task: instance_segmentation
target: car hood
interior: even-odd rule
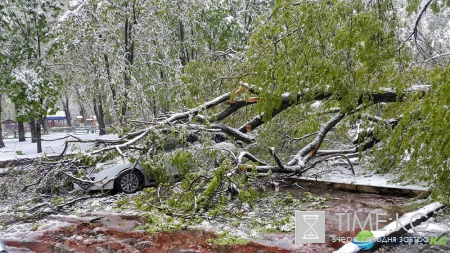
[[[115,179],[123,170],[136,167],[139,162],[132,163],[128,160],[122,160],[117,159],[117,160],[108,161],[103,163],[99,163],[94,167],[90,167],[86,169],[86,177],[95,182],[93,186],[98,186],[100,187],[105,184]]]

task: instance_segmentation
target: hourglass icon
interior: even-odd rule
[[[303,239],[319,239],[318,233],[313,229],[313,226],[318,220],[319,215],[302,215],[303,217],[304,222],[308,225],[308,228],[303,235]]]

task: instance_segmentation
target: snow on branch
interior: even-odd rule
[[[321,127],[315,139],[299,151],[294,157],[288,164],[289,166],[293,166],[297,164],[304,168],[306,162],[313,157],[319,148],[328,132],[347,115],[339,112],[331,119]]]
[[[396,91],[390,88],[381,88],[380,91],[373,92],[366,94],[361,95],[358,101],[359,104],[363,104],[365,99],[362,99],[368,95],[372,98],[371,102],[375,104],[382,103],[387,103],[392,102],[403,101],[408,94],[415,92],[421,92],[423,96],[431,87],[430,85],[416,85],[407,89],[402,93],[398,94]],[[304,96],[300,93],[296,95],[292,95],[291,93],[286,93],[282,95],[282,100],[281,104],[279,108],[275,108],[271,111],[269,116],[273,117],[290,107],[301,102]],[[251,119],[238,128],[238,130],[244,133],[250,132],[265,123],[264,120],[264,113],[255,116]],[[322,92],[324,93],[318,93],[310,100],[316,100],[318,101],[327,99],[332,97],[332,93]],[[240,106],[242,107],[247,105],[247,104]]]
[[[376,136],[374,132],[374,128],[370,128],[370,130],[366,132],[363,135],[359,135],[353,143],[355,144],[355,147],[347,149],[339,150],[318,150],[317,153],[318,156],[328,155],[335,154],[356,154],[359,152],[365,151],[371,149],[376,143],[381,140]],[[365,114],[363,117],[371,117],[368,119],[382,124],[382,127],[387,128],[391,128],[391,129],[396,127],[399,121],[398,119],[386,119],[384,120],[378,117]]]
[[[215,129],[219,129],[238,140],[240,140],[246,143],[251,143],[255,141],[256,139],[256,138],[252,136],[241,132],[237,130],[226,125],[220,124],[212,124],[211,123],[210,128]]]
[[[186,119],[190,121],[193,117],[197,115],[203,110],[211,108],[226,101],[230,99],[232,93],[226,93],[195,108],[188,110],[184,112],[178,113],[173,114],[169,117],[153,124],[147,128],[130,133],[124,136],[122,140],[130,139],[124,143],[117,145],[109,146],[92,152],[92,154],[96,154],[115,149],[120,153],[120,149],[129,147],[142,139],[158,127],[174,123],[181,120],[186,120]],[[248,140],[253,139],[243,135],[239,135]],[[230,127],[230,132],[236,132],[238,131],[233,131]]]

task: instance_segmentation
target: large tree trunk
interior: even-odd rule
[[[40,120],[42,127],[44,131],[44,134],[48,134],[48,129],[46,123],[46,116],[45,116],[40,119]]]
[[[36,142],[36,137],[37,139],[36,132],[36,121],[33,117],[31,120],[30,118],[30,123],[29,123],[31,135],[31,142],[34,143]]]
[[[109,85],[111,92],[114,105],[114,110],[117,110],[118,106],[117,104],[116,91],[112,84],[112,80],[110,70],[110,66],[107,54],[105,52],[104,57],[105,65],[107,73],[107,77],[108,79]],[[108,124],[112,124],[113,120],[112,117],[109,117]],[[103,121],[105,124],[104,112],[103,114]],[[106,131],[105,132],[106,134]]]
[[[64,100],[61,100],[62,106],[63,104],[63,109],[65,113],[67,122],[69,127],[73,126],[72,125],[71,120],[71,116],[69,108],[69,99],[66,95]]]
[[[112,80],[110,70],[110,66],[107,54],[105,52],[104,56],[105,66],[107,74],[107,77],[109,82],[109,86],[111,91],[114,108],[115,111],[118,110],[117,100],[116,91],[113,85],[112,84]],[[112,120],[111,116],[107,124],[112,124]]]
[[[19,142],[23,142],[26,141],[25,136],[25,127],[22,120],[18,121],[17,122],[17,126],[19,133]]]
[[[187,49],[186,47],[185,49],[185,37],[184,26],[182,22],[183,21],[179,21],[179,28],[180,46],[180,59],[182,66],[186,66],[189,62],[189,53]]]
[[[83,105],[81,103],[80,106],[80,114],[82,117],[81,123],[84,125],[85,125],[86,118],[85,115],[86,117],[85,113],[85,109]]]
[[[37,153],[42,153],[41,135],[41,127],[42,120],[40,119],[44,118],[41,116],[39,120],[35,120],[35,129],[36,135],[35,133],[36,138],[37,148]]]
[[[5,146],[3,139],[3,136],[1,126],[0,128],[0,148],[6,147]]]
[[[19,138],[19,142],[25,142],[26,140],[25,135],[24,122],[22,120],[18,120],[18,130]],[[15,110],[17,116],[19,109],[19,105],[17,104],[15,104]]]
[[[22,121],[18,121],[18,130],[19,138],[19,142],[25,142],[26,140],[25,135],[24,122]]]
[[[0,148],[6,147],[5,146],[3,139],[2,129],[0,125]],[[1,102],[3,94],[0,94],[0,119],[1,121],[2,111],[2,104]]]
[[[99,95],[98,100],[98,104],[97,101],[94,96],[93,104],[94,102],[94,111],[97,118],[98,123],[99,127],[99,135],[106,135],[106,130],[104,118],[104,114],[101,97]]]
[[[134,49],[135,43],[133,39],[132,40],[132,35],[133,23],[138,23],[135,19],[130,22],[128,16],[125,20],[124,34],[125,50],[126,50],[125,59],[124,83],[125,88],[123,94],[123,100],[122,104],[121,113],[120,123],[123,124],[126,122],[126,115],[128,108],[128,92],[131,88],[131,78],[130,74],[131,70],[131,66],[133,65],[134,59]],[[134,18],[136,18],[135,11],[133,5],[133,10]]]

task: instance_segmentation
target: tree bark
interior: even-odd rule
[[[25,135],[24,122],[22,120],[18,120],[18,130],[19,138],[19,142],[25,142],[26,140]],[[17,104],[15,104],[15,109],[16,115],[18,114],[19,110],[19,105]]]
[[[31,120],[30,118],[30,123],[29,123],[31,135],[31,142],[34,143],[36,142],[36,120],[32,118]]]
[[[95,97],[94,98],[93,102],[94,104],[94,111],[97,118],[99,129],[99,135],[106,135],[106,130],[104,118],[104,114],[101,97],[99,95],[98,98],[98,103]]]
[[[63,104],[63,109],[65,113],[67,122],[69,127],[72,127],[71,118],[71,116],[69,108],[69,99],[66,95],[64,100],[61,100],[62,106]]]
[[[104,113],[102,101],[103,100],[99,99],[98,113],[99,115],[97,117],[99,128],[99,135],[105,135],[107,134],[106,129],[104,117]]]
[[[422,97],[429,90],[430,86],[426,85],[418,85],[410,88],[404,91],[400,96],[393,90],[389,88],[380,88],[381,92],[376,92],[364,94],[360,96],[358,103],[362,105],[364,96],[370,96],[372,100],[373,104],[393,102],[402,101],[410,94],[416,92],[421,93]],[[289,94],[282,94],[282,102],[279,108],[274,108],[269,114],[270,118],[274,117],[281,112],[294,105],[302,102],[303,94],[299,93],[297,95]],[[254,117],[250,120],[237,129],[243,133],[246,133],[251,131],[265,123],[264,118],[265,114],[261,114]],[[333,95],[330,93],[319,93],[311,100],[324,100],[331,97]],[[249,105],[249,103],[240,106],[238,109],[247,105]],[[338,100],[340,98],[335,98]]]
[[[41,127],[40,127],[42,122],[41,120],[37,120],[35,121],[36,127],[35,125],[36,135],[37,151],[37,153],[42,153],[42,149],[41,132]],[[40,119],[44,118],[41,115]]]
[[[328,132],[346,116],[346,114],[338,113],[331,119],[327,123],[323,125],[316,136],[316,138],[311,142],[299,151],[295,157],[287,164],[290,166],[294,166],[298,164],[303,167],[311,158],[315,156],[319,148],[322,143]]]
[[[182,66],[186,66],[189,62],[189,55],[187,50],[186,49],[184,44],[185,38],[184,26],[181,20],[179,22],[180,41],[180,59]]]
[[[6,147],[5,146],[3,139],[2,128],[0,124],[0,148]],[[0,119],[1,121],[2,111],[2,98],[3,94],[0,93]]]
[[[46,116],[43,116],[40,120],[42,127],[44,131],[44,134],[47,134],[48,133],[48,129],[46,123]]]
[[[25,135],[24,122],[22,121],[18,121],[18,130],[19,138],[19,142],[25,142],[26,140]]]
[[[117,99],[116,93],[116,89],[114,88],[112,84],[112,80],[110,70],[110,65],[107,54],[105,53],[104,52],[105,69],[106,67],[107,76],[109,83],[110,91],[111,89],[112,98],[114,106],[114,110],[118,110]]]
[[[81,123],[84,125],[85,125],[85,119],[86,121],[85,113],[85,109],[83,105],[82,104],[78,105],[80,106],[80,114],[82,117]]]
[[[121,113],[120,123],[123,124],[126,122],[126,117],[128,102],[128,90],[130,89],[131,83],[130,71],[133,64],[134,58],[134,43],[135,43],[132,39],[132,34],[133,22],[129,22],[128,16],[125,20],[124,34],[125,50],[125,61],[124,80],[124,84],[125,88],[123,92],[123,100],[122,104]],[[134,8],[133,11],[134,13]]]

